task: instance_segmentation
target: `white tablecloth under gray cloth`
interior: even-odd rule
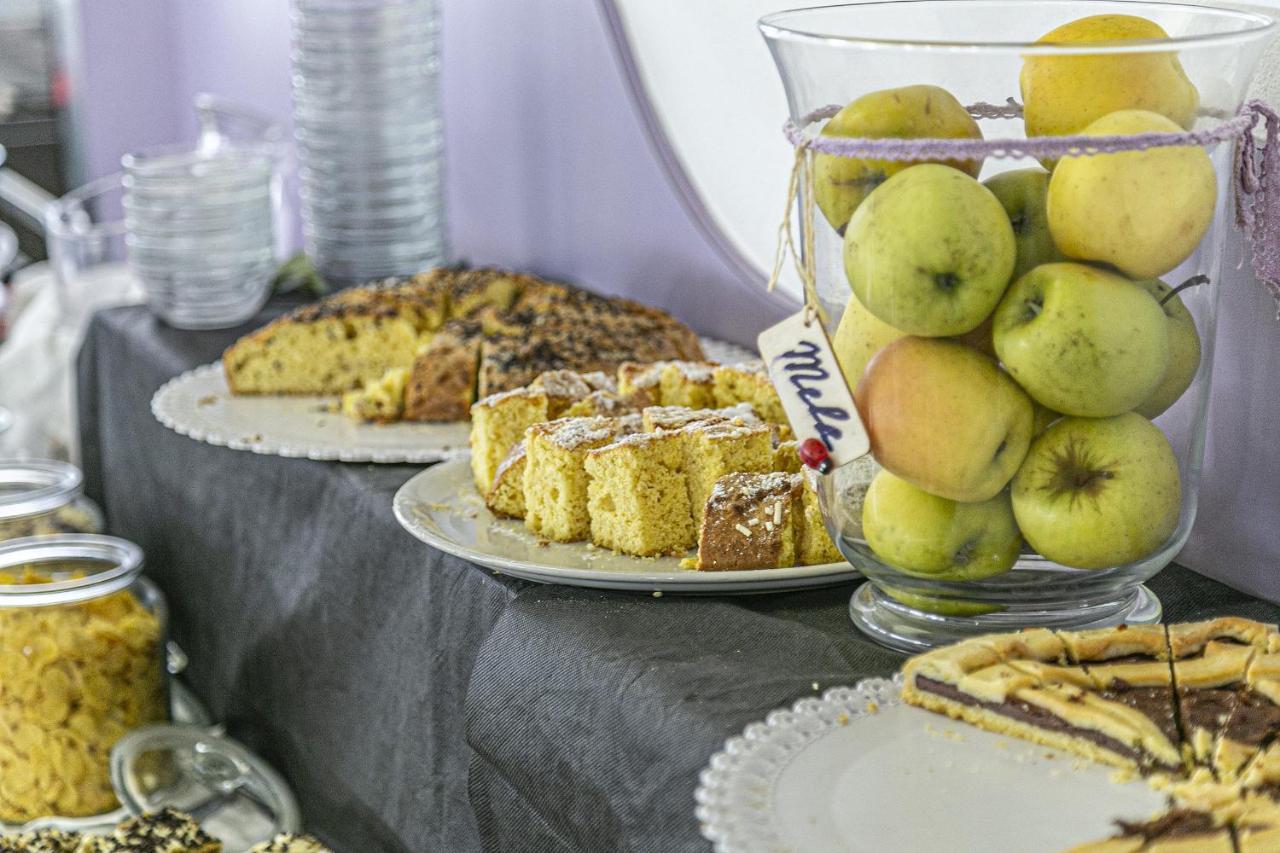
[[[535,585],[504,578],[421,545],[400,529],[390,512],[392,494],[417,469],[272,458],[210,446],[170,433],[151,417],[148,401],[161,383],[187,369],[211,361],[243,330],[186,333],[164,327],[142,308],[118,308],[96,316],[79,361],[82,448],[89,493],[104,505],[112,532],[138,542],[147,552],[147,572],[165,590],[173,610],[173,634],[192,658],[187,680],[220,720],[284,772],[299,795],[307,825],[343,853],[394,851],[640,851],[662,853],[709,850],[692,817],[697,773],[726,739],[773,709],[829,687],[891,672],[902,659],[859,637],[845,615],[852,585],[784,595],[709,598],[655,597]],[[1227,611],[1277,621],[1278,609],[1174,566],[1151,582],[1174,620]]]

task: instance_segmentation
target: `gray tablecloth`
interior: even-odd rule
[[[710,598],[653,597],[527,584],[504,578],[427,548],[399,529],[390,511],[391,495],[416,469],[406,466],[347,465],[264,457],[204,445],[169,432],[151,418],[148,401],[160,383],[186,369],[213,360],[241,330],[200,333],[169,330],[139,307],[104,311],[91,325],[80,363],[83,448],[89,493],[106,508],[111,530],[145,547],[149,573],[169,595],[176,637],[193,659],[187,679],[220,720],[284,771],[296,789],[309,827],[343,852],[412,851],[706,851],[692,815],[696,775],[725,739],[773,709],[830,687],[893,671],[901,658],[860,638],[845,613],[853,585],[793,594]],[[1151,582],[1173,620],[1227,612],[1280,621],[1280,609],[1173,566]]]

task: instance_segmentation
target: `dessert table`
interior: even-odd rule
[[[142,307],[102,311],[92,322],[79,361],[79,411],[88,494],[104,506],[110,532],[136,541],[147,553],[147,572],[168,595],[175,638],[192,659],[185,679],[233,735],[258,750],[291,780],[310,829],[340,851],[707,851],[692,814],[697,773],[728,736],[797,698],[894,670],[902,658],[863,639],[848,622],[847,607],[854,585],[768,596],[665,597],[537,585],[497,575],[424,546],[402,530],[391,513],[392,494],[420,467],[329,463],[261,456],[205,445],[164,429],[150,414],[150,396],[169,378],[213,359],[245,329],[189,333],[164,326]],[[1174,565],[1151,582],[1172,620],[1226,613],[1280,622],[1280,609]],[[251,325],[260,324],[290,305],[277,299]]]

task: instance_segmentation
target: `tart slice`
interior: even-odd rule
[[[1143,772],[1180,770],[1182,765],[1171,672],[1163,628],[1150,628],[1063,633],[1037,629],[1016,634],[979,637],[918,656],[904,665],[904,700],[910,703],[957,718],[992,732],[1015,736],[1104,763]]]
[[[1274,627],[1232,616],[1203,622],[1174,625],[1169,627],[1169,643],[1185,740],[1183,751],[1188,762],[1212,769],[1219,781],[1233,781],[1280,732],[1280,707],[1272,697],[1280,697],[1280,656],[1274,652],[1280,636]]]
[[[1074,847],[1067,853],[1235,853],[1231,826],[1220,819],[1215,813],[1178,806],[1142,822],[1117,821],[1118,833],[1111,838]]]

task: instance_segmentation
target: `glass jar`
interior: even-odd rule
[[[164,656],[168,612],[158,588],[141,576],[142,552],[136,545],[111,537],[92,535],[58,535],[12,540],[0,545],[0,823],[19,824],[47,815],[83,816],[107,813],[118,806],[110,775],[110,750],[130,729],[168,719],[167,675]]]
[[[1234,142],[1053,158],[901,163],[812,154],[811,231],[803,236],[836,351],[870,436],[875,465],[847,465],[826,478],[821,491],[827,524],[845,556],[870,579],[855,594],[850,615],[862,630],[885,644],[912,651],[973,634],[1032,626],[1077,627],[1158,620],[1161,604],[1142,584],[1171,561],[1187,540],[1196,514],[1223,247],[1234,211]],[[1065,0],[903,0],[779,12],[760,23],[782,77],[793,122],[825,136],[1019,139],[1033,136],[1168,133],[1211,128],[1235,116],[1274,23],[1265,16],[1193,5]],[[825,124],[805,117],[830,105]]]
[[[94,503],[82,495],[82,474],[76,467],[68,463],[52,460],[31,460],[27,461],[0,461],[0,542],[23,537],[73,533],[100,533],[104,527],[101,512]]]

